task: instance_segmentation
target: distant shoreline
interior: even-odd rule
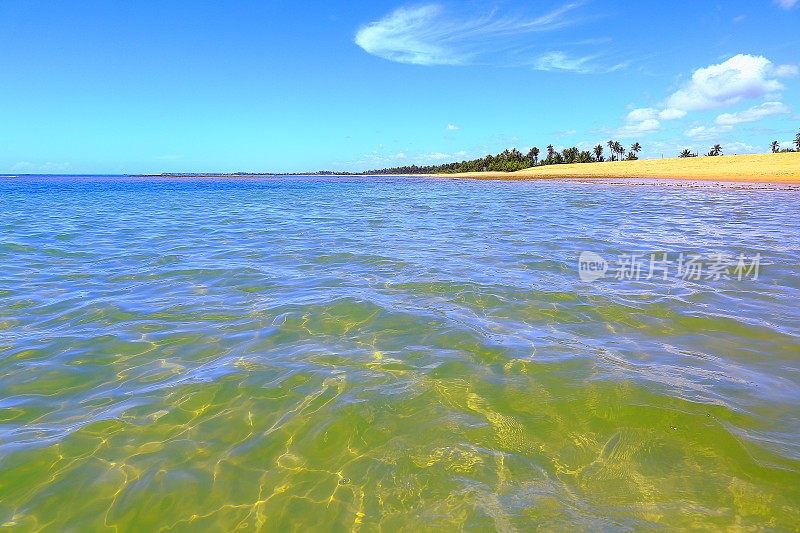
[[[729,182],[800,185],[800,152],[740,155],[713,157],[700,157],[547,165],[536,166],[513,172],[486,172],[419,174],[322,172],[304,173],[171,173],[149,174],[120,174],[115,176],[122,177],[168,179],[219,179],[255,179],[269,177],[328,177],[332,178],[347,177],[408,177],[417,178],[532,181],[539,180],[580,179],[586,181],[616,179],[626,181],[634,179],[656,179],[686,181]],[[70,177],[70,175],[26,174],[9,174],[0,176],[4,178],[35,176],[57,176]],[[74,177],[100,177],[112,175],[79,175]]]
[[[513,172],[483,172],[448,174],[437,174],[438,178],[462,178],[482,180],[538,180],[566,178],[666,179],[700,181],[725,181],[763,183],[800,184],[800,153],[792,152],[733,156],[680,158],[571,164],[539,166]]]

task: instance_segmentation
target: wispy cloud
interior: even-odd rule
[[[718,140],[720,134],[729,132],[733,130],[732,126],[697,126],[690,129],[685,132],[686,137],[700,141]]]
[[[449,161],[447,162],[463,159],[467,156],[467,151],[459,151],[454,153],[436,152],[421,155],[420,158],[424,163],[438,162]]]
[[[457,131],[461,128],[457,125],[453,124],[448,124],[446,128],[449,131]]]
[[[401,63],[420,65],[464,65],[482,61],[496,60],[503,61],[495,55],[511,56],[518,40],[535,33],[554,31],[579,23],[581,19],[574,13],[583,3],[574,2],[562,5],[538,17],[528,18],[500,15],[496,10],[484,15],[464,18],[453,16],[439,4],[430,4],[399,8],[381,19],[361,27],[356,34],[355,43],[367,52],[381,58]],[[588,61],[592,58],[569,58],[561,52],[551,52],[540,57],[536,62],[544,70],[563,70],[577,72],[589,71]]]
[[[535,69],[545,71],[563,71],[581,73],[587,73],[595,70],[591,63],[597,56],[571,57],[560,51],[546,53],[539,57],[535,63]]]
[[[790,108],[781,102],[767,102],[753,107],[746,110],[734,113],[725,113],[718,116],[714,122],[718,125],[734,125],[743,123],[754,122],[766,117],[790,113]]]
[[[614,72],[626,68],[630,62],[619,63],[608,66],[602,64],[599,60],[600,56],[596,55],[572,56],[562,51],[552,51],[539,56],[534,63],[534,68],[543,71],[556,71],[569,72],[581,74],[596,73],[604,73]]]
[[[428,153],[410,152],[403,150],[396,152],[384,152],[382,148],[366,154],[354,160],[336,162],[337,165],[344,166],[356,170],[360,170],[380,168],[385,168],[410,164],[425,165],[464,160],[468,158],[470,152],[464,151],[447,152],[437,151]]]
[[[392,61],[420,65],[455,65],[467,62],[468,55],[454,46],[453,41],[458,39],[458,28],[451,24],[439,25],[443,9],[437,5],[425,5],[412,8],[399,8],[379,21],[373,22],[359,29],[355,37],[355,43],[370,54]]]
[[[779,6],[784,9],[791,9],[797,5],[799,0],[775,0],[775,3]]]
[[[745,143],[736,141],[734,142],[730,142],[725,145],[725,149],[726,153],[731,154],[758,153],[764,149]]]

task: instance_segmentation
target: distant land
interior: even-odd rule
[[[418,173],[415,175],[434,176],[442,178],[454,178],[522,180],[569,178],[655,178],[692,180],[800,184],[800,152],[783,152],[779,153],[707,157],[697,157],[565,164],[536,166],[512,172],[501,172],[495,171],[455,173]],[[140,177],[233,177],[286,176],[357,176],[402,175],[395,172],[379,172],[375,171],[363,173],[335,172],[322,171],[309,173],[173,173],[135,175]]]
[[[724,156],[724,148],[719,144],[714,144],[703,158],[685,148],[676,158],[649,160],[640,160],[638,156],[643,147],[636,141],[627,148],[618,141],[610,140],[587,149],[573,147],[556,150],[552,144],[542,150],[534,146],[524,154],[515,148],[476,159],[435,165],[411,165],[355,172],[346,172],[327,170],[293,173],[259,173],[247,172],[225,173],[169,173],[140,175],[147,177],[246,177],[269,176],[356,176],[401,175],[446,176],[485,179],[601,178],[660,178],[792,183],[800,183],[800,130],[792,143],[795,148],[782,148],[777,141],[770,142],[771,153],[765,154]]]
[[[540,179],[573,178],[657,178],[694,180],[800,184],[800,153],[794,152],[714,157],[698,157],[608,162],[598,163],[539,166],[509,173],[505,172],[482,172],[447,174],[442,176],[479,179],[531,180]]]

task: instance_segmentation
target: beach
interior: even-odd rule
[[[442,174],[438,176],[480,179],[501,179],[528,180],[558,178],[646,178],[763,183],[800,184],[800,152],[739,155],[716,157],[697,157],[573,164],[539,166],[516,172],[486,172],[451,174]]]

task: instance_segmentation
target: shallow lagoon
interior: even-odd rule
[[[800,191],[576,182],[484,182],[399,178],[147,179],[90,177],[1,179],[0,194],[0,524],[23,530],[255,528],[360,530],[493,529],[626,529],[667,526],[794,528],[800,517]],[[611,259],[634,253],[762,255],[758,278],[685,279],[678,276],[580,281],[577,260],[583,250]]]

